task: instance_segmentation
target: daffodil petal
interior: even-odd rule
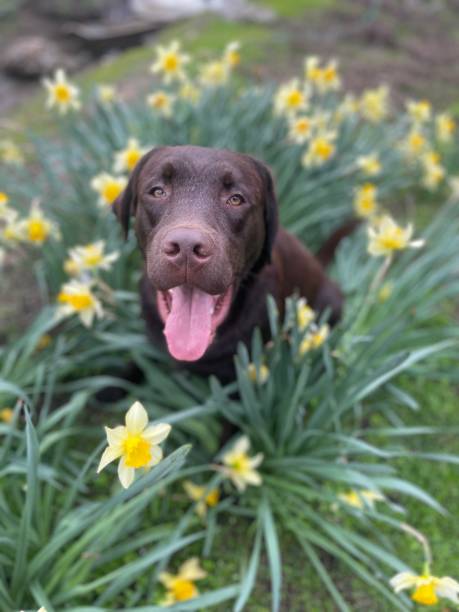
[[[118,426],[114,428],[105,427],[108,445],[113,447],[120,446],[127,434],[126,428],[123,426]]]
[[[257,486],[261,485],[262,481],[261,475],[256,471],[254,470],[249,470],[251,471],[246,472],[243,477],[246,483],[250,484],[251,485]]]
[[[198,580],[205,578],[207,574],[199,565],[199,559],[196,557],[194,557],[189,559],[180,566],[179,571],[179,575],[181,579],[193,581]]]
[[[126,428],[130,433],[134,434],[138,434],[142,432],[147,427],[148,423],[148,415],[145,409],[141,403],[137,401],[131,406],[125,416]]]
[[[253,457],[250,458],[250,464],[252,468],[255,468],[259,466],[263,461],[264,456],[263,453],[259,453]]]
[[[97,473],[100,473],[108,464],[117,459],[121,456],[122,450],[120,447],[108,446],[103,453],[98,467],[97,469]]]
[[[442,577],[438,582],[435,590],[438,596],[451,600],[455,603],[459,603],[459,597],[458,599],[459,589],[459,583],[455,580],[449,577]]]
[[[171,426],[169,424],[161,423],[160,424],[154,425],[149,426],[143,431],[142,436],[146,439],[153,444],[158,444],[162,442],[169,434],[171,430]]]
[[[393,577],[390,581],[390,584],[395,591],[398,592],[402,590],[409,589],[416,586],[418,581],[418,576],[415,575],[409,572],[401,572]]]
[[[121,485],[126,489],[131,485],[134,480],[135,474],[135,469],[130,467],[126,467],[124,458],[121,459],[118,465],[118,474]]]
[[[162,449],[158,446],[154,445],[152,445],[150,449],[151,457],[152,457],[147,467],[149,467],[153,466],[157,464],[161,461],[163,457],[163,453]]]
[[[232,452],[235,453],[239,454],[243,454],[247,453],[250,447],[250,441],[248,437],[246,436],[241,436],[237,441],[232,449]]]

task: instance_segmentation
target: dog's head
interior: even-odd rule
[[[218,327],[225,319],[240,283],[248,274],[255,272],[270,261],[271,252],[277,229],[277,207],[271,175],[266,166],[252,157],[224,150],[190,146],[156,148],[146,154],[136,166],[125,190],[114,203],[114,210],[127,235],[131,216],[135,217],[134,228],[146,265],[146,273],[156,296],[157,309],[165,325],[164,331],[170,353],[178,360],[193,361],[201,358],[211,343]]]

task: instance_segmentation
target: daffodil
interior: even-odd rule
[[[64,269],[71,275],[75,275],[80,274],[85,271],[104,270],[109,270],[112,264],[119,256],[119,252],[113,252],[109,254],[105,254],[105,242],[101,240],[82,246],[78,246],[69,250],[69,257],[64,264]]]
[[[115,153],[114,171],[117,173],[130,172],[134,169],[140,159],[149,149],[148,147],[141,147],[138,140],[135,138],[129,138],[125,148]]]
[[[23,154],[21,150],[12,140],[8,139],[0,140],[0,159],[3,163],[7,164],[16,165],[22,165],[24,162],[24,158]]]
[[[156,48],[156,60],[151,66],[151,71],[155,74],[160,74],[166,83],[169,83],[175,80],[179,81],[185,79],[184,67],[190,62],[190,56],[181,52],[181,46],[179,42],[175,40],[167,47],[159,45]]]
[[[178,92],[180,98],[189,102],[192,104],[196,104],[199,100],[202,94],[201,89],[195,85],[190,81],[186,80],[181,86]]]
[[[292,117],[289,122],[289,140],[297,144],[303,144],[310,138],[313,127],[313,122],[311,118],[303,115],[296,117]]]
[[[390,215],[384,215],[368,227],[368,235],[369,239],[368,248],[368,252],[374,256],[391,256],[394,252],[410,248],[421,248],[424,244],[424,240],[411,240],[413,232],[413,226],[410,224],[404,228],[398,225]]]
[[[46,78],[43,80],[43,84],[48,93],[48,96],[46,104],[48,108],[56,107],[61,114],[67,113],[69,109],[77,110],[81,107],[81,103],[79,99],[79,90],[75,85],[68,81],[64,69],[59,69],[55,71],[54,80]]]
[[[159,90],[147,96],[147,105],[153,110],[161,115],[165,117],[170,117],[172,114],[175,97],[162,90]]]
[[[371,217],[376,213],[378,204],[377,203],[377,187],[372,183],[366,183],[356,189],[354,197],[354,209],[357,215],[362,218],[367,218]]]
[[[456,131],[456,123],[449,113],[442,113],[436,116],[435,123],[436,133],[437,137],[440,142],[447,143],[451,141],[455,131]]]
[[[261,364],[258,370],[254,363],[250,363],[247,369],[247,373],[250,380],[255,383],[264,384],[268,380],[269,376],[269,368],[265,364]]]
[[[73,280],[63,285],[57,297],[58,309],[57,307],[56,318],[59,319],[71,316],[77,314],[83,324],[87,327],[91,326],[95,317],[101,318],[103,315],[103,310],[100,302],[91,290],[92,282],[86,282]]]
[[[11,408],[7,407],[0,409],[0,421],[5,422],[3,423],[9,424],[13,421],[14,412]]]
[[[200,67],[199,74],[199,80],[203,86],[216,87],[224,85],[227,83],[230,75],[230,71],[228,63],[223,60],[215,60],[204,64]]]
[[[359,102],[353,94],[347,94],[342,101],[338,106],[335,111],[334,116],[334,120],[335,124],[339,124],[345,119],[356,115],[359,111]]]
[[[213,488],[209,490],[204,486],[197,485],[192,482],[187,480],[183,484],[185,491],[191,500],[196,503],[195,507],[196,513],[202,518],[206,515],[208,507],[213,507],[218,504],[220,497],[220,493],[218,488]]]
[[[437,604],[440,598],[448,599],[454,603],[459,605],[459,582],[449,577],[445,577],[439,578],[431,575],[427,567],[421,575],[417,575],[407,571],[397,574],[390,580],[390,584],[396,593],[409,589],[414,589],[411,595],[411,599],[418,604],[429,606]]]
[[[137,401],[129,409],[125,416],[125,425],[112,428],[105,427],[108,445],[101,458],[97,471],[99,474],[109,463],[119,459],[118,470],[119,479],[123,488],[128,488],[135,479],[135,469],[144,468],[148,469],[160,462],[164,453],[159,445],[169,434],[172,426],[162,423],[154,425],[149,425],[147,412],[141,403]]]
[[[241,61],[240,48],[241,47],[240,42],[236,41],[231,41],[227,46],[224,51],[223,55],[223,59],[226,64],[232,69],[239,65]]]
[[[320,67],[320,61],[317,56],[307,57],[305,61],[305,78],[316,88],[319,93],[325,93],[325,92],[339,89],[341,85],[341,80],[338,71],[338,65],[336,60],[332,60],[322,67]]]
[[[116,89],[113,85],[105,84],[99,84],[96,91],[98,100],[102,103],[107,105],[111,104],[117,100],[117,94]]]
[[[336,136],[335,132],[325,132],[316,136],[311,140],[307,149],[302,159],[302,164],[306,167],[314,167],[323,165],[333,157],[336,151],[336,147],[334,143]]]
[[[435,189],[444,178],[446,173],[444,168],[440,162],[440,155],[434,151],[429,151],[422,156],[421,160],[424,170],[424,174],[422,182],[425,187],[431,190]]]
[[[381,173],[381,164],[378,155],[375,153],[371,154],[360,156],[356,159],[357,166],[365,175],[370,176],[375,176]]]
[[[200,566],[198,558],[193,557],[182,564],[179,568],[177,574],[173,574],[166,572],[159,573],[159,581],[163,584],[167,591],[166,595],[160,605],[164,606],[168,606],[195,598],[199,595],[199,590],[194,583],[205,578],[207,574]]]
[[[57,225],[45,217],[38,202],[33,201],[29,215],[24,219],[20,221],[18,228],[21,239],[32,244],[41,245],[52,236],[53,237],[58,239],[60,235]]]
[[[231,449],[224,454],[222,458],[223,465],[220,469],[234,484],[240,492],[244,491],[248,485],[259,486],[262,482],[261,474],[255,469],[263,462],[263,454],[259,453],[252,457],[248,455],[250,444],[248,436],[242,436]]]
[[[112,205],[116,198],[120,195],[127,185],[127,178],[123,176],[114,176],[108,173],[103,172],[93,178],[91,182],[91,186],[99,195],[99,204],[103,207]]]
[[[402,142],[401,145],[402,150],[409,159],[415,159],[420,157],[426,150],[428,146],[428,141],[424,134],[419,130],[417,128],[413,128]]]
[[[410,118],[414,123],[424,123],[430,120],[431,116],[432,109],[431,104],[427,100],[415,101],[409,100],[406,104],[407,111]]]
[[[367,507],[373,508],[375,501],[382,501],[385,499],[383,495],[375,491],[367,490],[355,491],[357,490],[352,490],[346,493],[339,494],[338,497],[341,501],[348,505],[358,509],[363,509]]]
[[[324,344],[329,335],[330,331],[328,324],[324,324],[319,327],[315,326],[307,333],[301,342],[299,348],[299,354],[302,355],[310,351],[318,348]]]
[[[377,88],[366,90],[362,95],[360,101],[360,110],[363,117],[373,123],[379,123],[387,117],[389,110],[389,89],[384,85]]]
[[[298,79],[293,79],[279,88],[274,98],[274,110],[276,114],[283,115],[289,115],[301,112],[307,109],[309,101],[309,96],[305,88],[301,87]]]
[[[305,330],[315,319],[315,313],[313,309],[309,306],[304,298],[302,298],[297,301],[296,313],[298,329],[301,331]]]

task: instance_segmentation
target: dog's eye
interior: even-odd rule
[[[149,194],[156,198],[161,198],[165,196],[166,194],[166,192],[160,187],[153,187],[149,192]]]
[[[244,199],[240,194],[233,194],[227,201],[227,203],[232,206],[239,206],[244,203],[245,200]]]

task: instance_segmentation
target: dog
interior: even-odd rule
[[[230,151],[194,146],[167,146],[154,149],[144,155],[133,170],[125,190],[114,202],[113,209],[127,237],[131,216],[144,263],[144,270],[140,288],[141,304],[149,338],[156,344],[165,347],[177,364],[201,375],[214,374],[224,382],[234,378],[234,356],[239,342],[249,344],[255,327],[259,327],[265,340],[270,339],[266,299],[269,294],[273,296],[282,317],[286,298],[295,294],[304,298],[317,313],[329,310],[329,321],[333,324],[340,320],[344,297],[339,288],[326,274],[323,262],[328,263],[338,241],[351,230],[341,230],[326,243],[317,257],[307,250],[298,239],[279,226],[277,201],[272,176],[267,166],[251,156]]]

